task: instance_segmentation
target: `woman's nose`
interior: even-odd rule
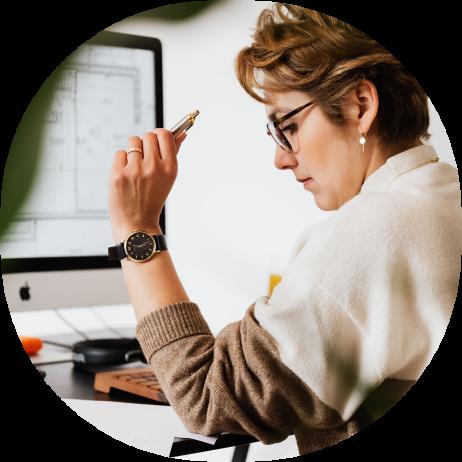
[[[296,167],[296,161],[295,156],[291,153],[282,149],[280,146],[276,146],[275,156],[274,160],[274,164],[276,168],[281,170]]]

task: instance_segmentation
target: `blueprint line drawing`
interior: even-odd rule
[[[137,134],[141,136],[156,127],[155,113],[156,105],[155,98],[154,53],[148,50],[84,44],[75,51],[61,66],[51,105],[43,120],[37,122],[37,127],[43,134],[37,173],[29,195],[15,221],[3,238],[13,253],[14,244],[32,243],[41,240],[41,229],[66,227],[65,221],[72,222],[74,229],[77,222],[82,227],[90,226],[94,231],[100,223],[106,234],[108,218],[108,183],[111,166],[116,151],[126,148],[129,136]],[[78,229],[68,235],[70,248],[72,239]],[[101,240],[107,243],[107,234]]]

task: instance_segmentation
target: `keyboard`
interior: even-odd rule
[[[109,393],[112,388],[120,390],[150,399],[167,404],[169,403],[161,389],[156,377],[151,369],[144,367],[102,372],[95,373],[94,389],[101,392]]]

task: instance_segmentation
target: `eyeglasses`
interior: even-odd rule
[[[290,126],[281,129],[279,125],[295,115],[310,105],[314,103],[314,100],[313,100],[297,108],[278,119],[271,121],[267,123],[267,134],[272,137],[277,144],[284,150],[289,152],[293,152],[293,140],[289,140],[284,133],[284,130],[287,130]]]

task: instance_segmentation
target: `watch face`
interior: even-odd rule
[[[156,248],[154,239],[148,234],[140,231],[141,232],[135,232],[131,234],[125,243],[125,252],[130,258],[134,260],[143,261],[147,260],[152,257],[155,252],[155,248]]]

